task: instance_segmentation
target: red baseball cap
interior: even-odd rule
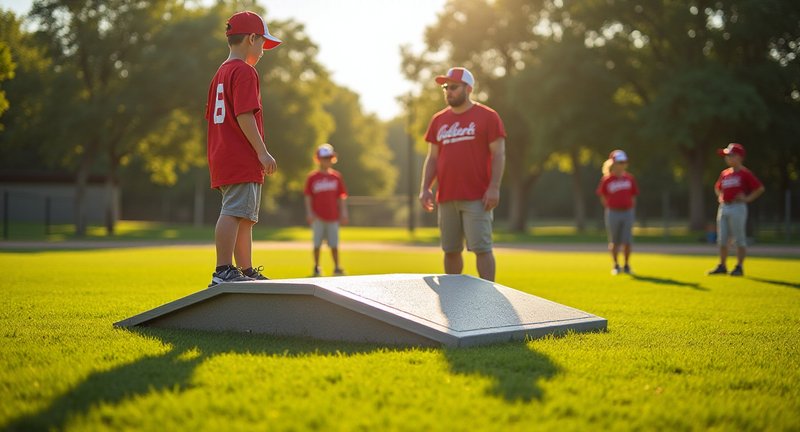
[[[281,40],[271,35],[269,32],[267,24],[258,14],[250,11],[243,11],[235,14],[228,19],[227,24],[226,36],[241,34],[257,34],[262,36],[266,39],[262,48],[269,50],[274,48],[281,44]]]
[[[737,154],[744,158],[746,154],[744,147],[740,144],[736,143],[730,143],[726,148],[717,150],[717,153],[722,156],[733,154]]]
[[[461,67],[454,67],[449,69],[446,75],[442,75],[435,77],[436,83],[442,85],[449,81],[460,82],[465,84],[471,87],[474,87],[474,78],[470,71],[465,68]]]

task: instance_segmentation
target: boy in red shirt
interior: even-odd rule
[[[603,175],[597,188],[596,192],[605,208],[605,221],[610,251],[614,265],[611,274],[616,275],[622,272],[630,275],[631,271],[629,264],[632,238],[632,229],[635,218],[635,199],[639,192],[635,179],[632,175],[626,172],[628,160],[626,153],[621,150],[613,150],[604,164],[602,169]],[[624,266],[620,268],[618,261],[619,244],[622,244],[624,249]]]
[[[315,159],[319,165],[319,169],[308,174],[304,190],[307,221],[311,226],[313,233],[313,248],[314,266],[312,276],[317,277],[321,275],[319,264],[320,250],[324,238],[330,248],[334,264],[334,276],[340,276],[344,274],[340,266],[338,250],[339,234],[339,224],[348,224],[348,213],[346,201],[348,195],[344,182],[340,173],[331,167],[337,162],[337,156],[331,144],[321,144],[315,153]]]
[[[727,274],[726,262],[727,258],[729,237],[732,236],[737,246],[737,266],[730,272],[730,276],[743,276],[743,264],[746,254],[746,239],[745,228],[747,216],[747,204],[759,197],[765,190],[764,186],[754,174],[742,164],[746,153],[744,147],[737,143],[731,143],[724,149],[719,149],[718,154],[724,157],[726,163],[729,167],[721,172],[719,177],[715,184],[715,192],[718,198],[719,206],[717,216],[717,232],[720,261],[717,267],[708,272],[709,275]]]
[[[277,167],[275,160],[267,150],[264,140],[259,74],[254,67],[265,51],[274,48],[282,42],[270,34],[265,21],[253,12],[245,11],[234,14],[227,22],[226,34],[230,51],[229,56],[216,72],[210,84],[206,109],[206,118],[208,122],[208,160],[212,187],[221,191],[222,204],[215,230],[216,266],[209,288],[219,283],[266,279],[260,272],[262,267],[252,268],[252,227],[258,220],[261,192],[264,176],[273,174]],[[232,265],[235,257],[237,266]]]

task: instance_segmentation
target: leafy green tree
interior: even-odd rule
[[[341,172],[348,186],[348,192],[352,195],[388,196],[394,190],[397,174],[397,168],[392,162],[393,155],[386,142],[385,130],[381,122],[374,115],[365,115],[362,111],[358,95],[350,90],[338,86],[333,89],[332,97],[325,107],[334,119],[335,129],[327,141],[334,146],[339,156],[336,168]]]
[[[16,65],[12,57],[11,50],[7,37],[11,36],[10,34],[5,37],[0,38],[0,83],[13,78],[15,73]],[[19,25],[13,13],[9,11],[2,11],[0,8],[0,32],[5,33],[19,33]],[[0,86],[0,119],[9,106],[9,103],[6,97],[6,93],[2,86]],[[3,124],[0,122],[0,133],[3,129]]]
[[[744,136],[763,135],[775,111],[766,102],[771,98],[762,85],[785,75],[773,66],[795,67],[800,27],[797,2],[786,0],[744,0],[683,2],[666,0],[647,2],[632,0],[588,0],[565,2],[562,15],[571,25],[585,30],[587,44],[602,52],[624,83],[622,88],[634,94],[640,105],[639,115],[643,126],[642,137],[649,145],[671,147],[680,157],[688,179],[690,229],[702,230],[706,219],[705,202],[710,190],[708,168],[715,149]]]
[[[527,58],[535,52],[542,37],[534,32],[534,27],[541,20],[542,1],[508,0],[480,0],[458,1],[451,0],[447,2],[437,21],[426,30],[426,51],[415,57],[409,50],[404,50],[404,74],[420,83],[422,88],[417,105],[425,108],[419,111],[424,115],[432,105],[430,94],[437,94],[439,109],[442,107],[441,93],[433,91],[432,77],[445,71],[451,66],[461,65],[470,69],[476,77],[475,99],[492,107],[499,113],[505,124],[508,137],[506,145],[506,168],[507,178],[503,185],[509,190],[510,222],[511,230],[524,231],[527,217],[527,195],[543,169],[549,153],[546,144],[538,140],[526,121],[523,113],[514,107],[512,96],[516,90],[512,85],[514,76],[526,67]],[[423,131],[429,117],[417,122],[418,129]]]
[[[578,232],[586,228],[586,191],[581,166],[596,161],[598,153],[604,155],[619,144],[624,116],[620,107],[614,103],[614,95],[618,87],[618,81],[599,56],[588,50],[582,39],[568,32],[560,37],[543,40],[535,56],[526,61],[526,68],[518,73],[511,85],[514,90],[512,98],[516,110],[520,112],[538,142],[542,142],[551,153],[550,159],[559,169],[571,174],[573,179],[572,186],[575,222]]]

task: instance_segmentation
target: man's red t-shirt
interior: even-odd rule
[[[606,207],[613,210],[626,210],[633,207],[633,198],[639,194],[638,187],[634,177],[630,174],[626,172],[620,176],[616,176],[612,174],[603,176],[597,188],[596,193],[598,196],[602,196],[606,198]]]
[[[258,159],[258,155],[249,142],[238,124],[236,117],[242,113],[253,112],[259,133],[263,139],[263,125],[259,75],[256,69],[242,60],[235,59],[223,63],[216,73],[210,84],[206,109],[206,118],[208,122],[208,140],[207,144],[208,160],[212,188],[232,184],[256,182],[263,183],[265,169]]]
[[[500,138],[507,136],[501,119],[495,111],[476,102],[472,107],[463,113],[457,114],[449,107],[434,115],[429,125],[426,135],[426,141],[438,147],[437,169],[437,202],[445,202],[455,200],[477,200],[482,198],[488,188],[491,178],[491,169],[492,157],[489,144]]]
[[[762,186],[760,181],[751,171],[743,167],[737,171],[734,171],[733,168],[728,168],[722,171],[715,185],[716,189],[721,190],[724,203],[734,202],[735,198],[740,194],[748,194]]]
[[[344,182],[340,173],[335,170],[331,169],[327,172],[315,171],[310,173],[307,178],[305,187],[304,194],[311,197],[311,202],[312,210],[316,216],[325,221],[329,222],[338,221],[340,216],[339,211],[338,199],[348,197]]]

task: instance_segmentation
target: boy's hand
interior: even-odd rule
[[[275,160],[269,152],[264,153],[266,154],[259,155],[259,160],[262,165],[265,169],[267,176],[274,174],[277,170],[277,165]]]
[[[315,215],[310,213],[306,215],[306,219],[308,224],[311,225],[315,219]]]
[[[343,225],[347,225],[349,222],[349,216],[346,214],[344,214],[340,216],[340,224]]]

